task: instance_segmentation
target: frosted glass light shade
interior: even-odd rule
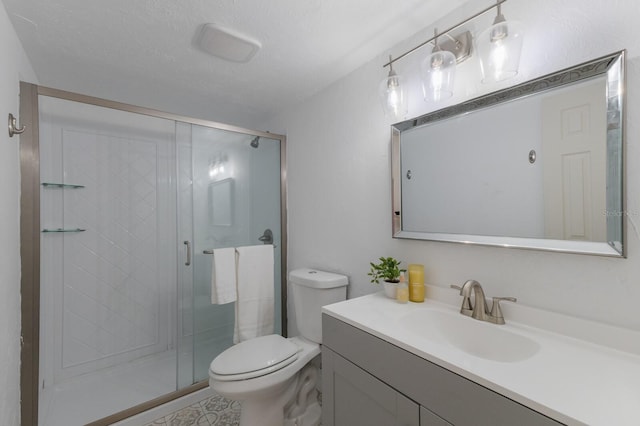
[[[477,46],[481,69],[483,83],[489,83],[496,82],[511,78],[517,75],[518,71],[523,39],[522,25],[518,22],[514,21],[503,21],[495,24],[483,31],[477,38]]]
[[[423,92],[425,100],[436,102],[453,96],[453,89],[456,66],[456,59],[454,54],[445,50],[435,51],[424,60],[421,65],[421,72]]]
[[[388,77],[381,81],[379,88],[379,96],[386,116],[396,120],[403,119],[408,113],[408,96],[406,86],[403,79],[393,71],[391,71]]]

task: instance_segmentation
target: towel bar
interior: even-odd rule
[[[209,254],[213,255],[213,249],[206,249],[201,252],[204,254]],[[276,246],[278,245],[273,245],[274,248],[278,247]]]

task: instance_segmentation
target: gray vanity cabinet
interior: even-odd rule
[[[323,313],[322,381],[323,385],[323,426],[395,425],[448,426],[549,426],[562,424],[478,384],[357,328]]]
[[[329,375],[323,377],[323,386],[331,389],[331,398],[325,400],[323,392],[323,425],[344,426],[364,425],[371,426],[419,426],[420,406],[394,389],[329,349],[324,347],[322,357],[323,371],[332,371]],[[324,414],[329,405],[333,414],[330,421]]]

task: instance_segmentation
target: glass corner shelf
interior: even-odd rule
[[[83,185],[67,184],[59,183],[43,182],[41,185],[46,188],[69,188],[74,189],[81,188],[85,188],[85,186]]]
[[[58,228],[56,229],[44,229],[43,228],[42,233],[72,233],[83,232],[87,230],[79,228],[68,229]]]

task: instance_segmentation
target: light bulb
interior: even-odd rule
[[[483,83],[498,82],[516,76],[518,71],[523,38],[522,25],[515,21],[506,21],[498,8],[498,13],[493,25],[481,33],[477,38],[477,44]]]
[[[427,57],[422,63],[421,67],[422,71],[421,75],[422,81],[423,93],[425,100],[437,102],[450,97],[453,95],[453,90],[456,66],[455,54],[445,50],[441,50],[436,46],[432,54]]]
[[[404,82],[401,76],[397,75],[390,63],[390,70],[388,76],[381,81],[379,88],[379,97],[382,104],[385,115],[395,120],[399,120],[405,117],[408,113],[408,98]]]

